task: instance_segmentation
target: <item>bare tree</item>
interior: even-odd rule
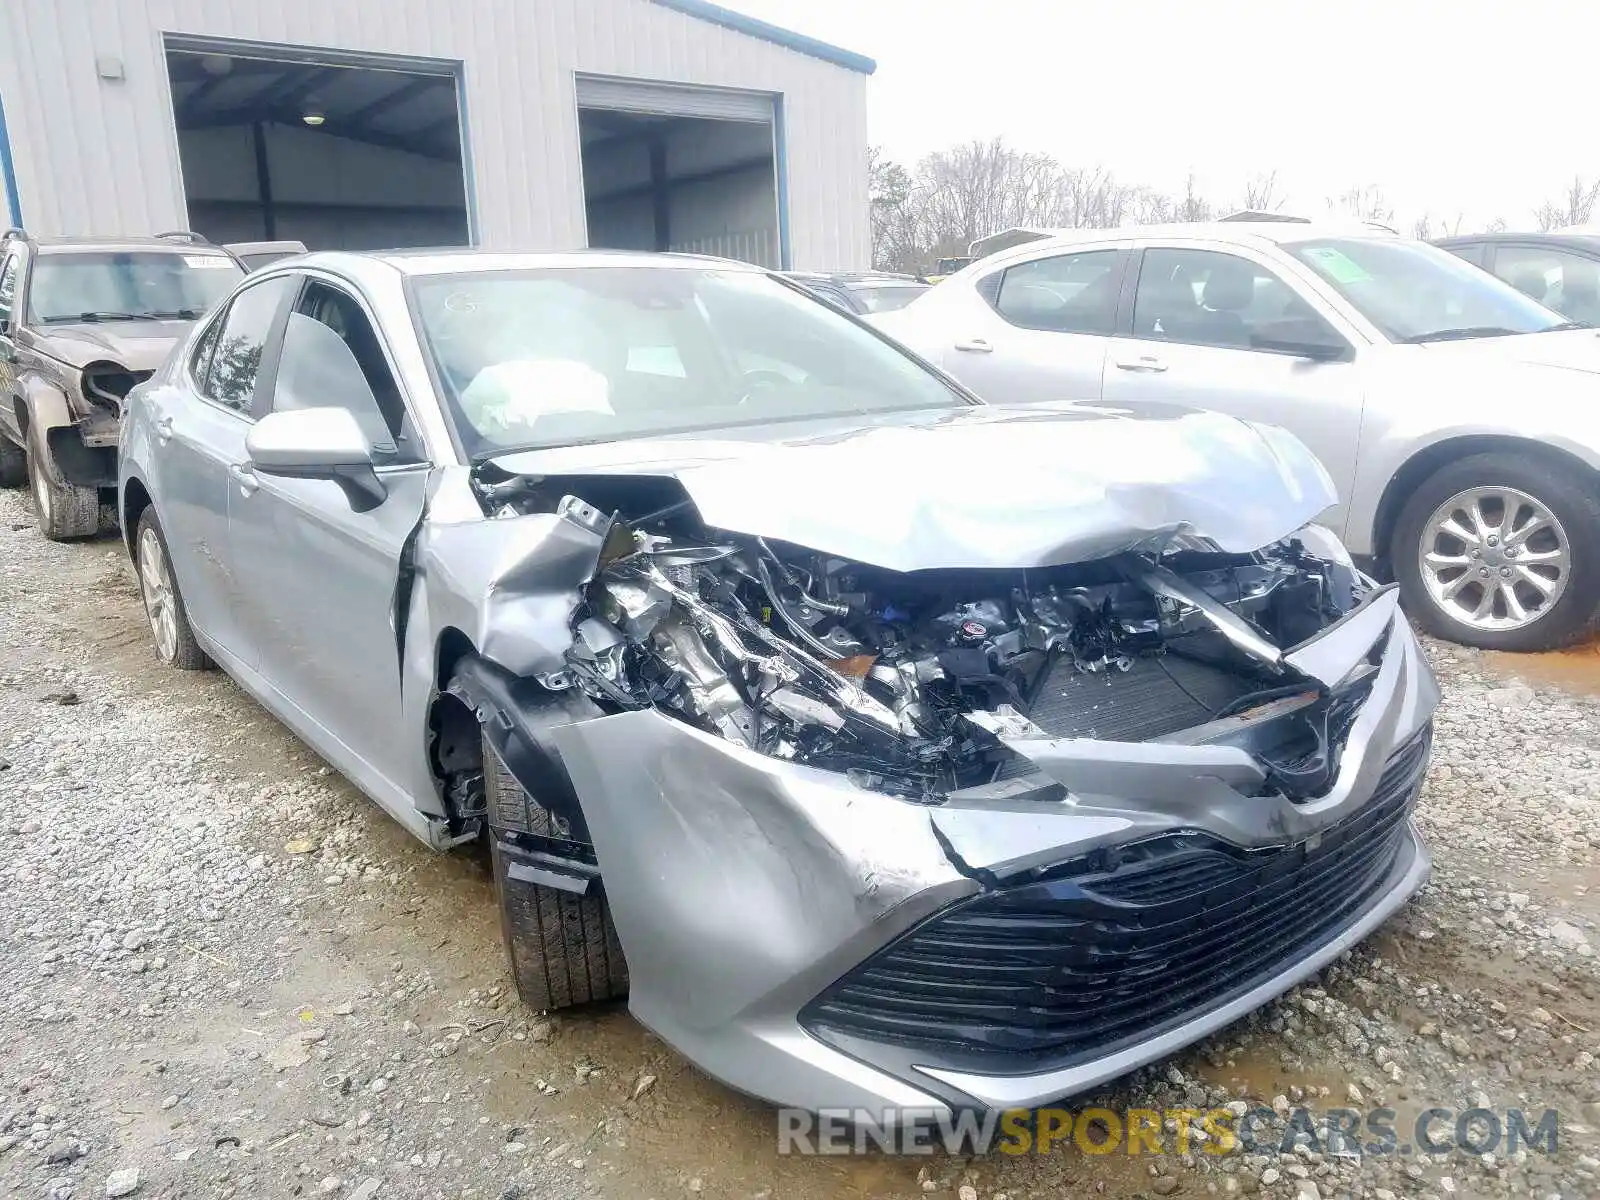
[[[1197,190],[1195,175],[1191,172],[1186,179],[1184,195],[1177,201],[1173,219],[1180,222],[1202,222],[1212,220],[1217,215],[1215,205],[1209,200],[1201,196]]]
[[[1277,185],[1276,170],[1252,175],[1245,183],[1243,208],[1253,212],[1280,212],[1286,198],[1279,193]]]
[[[914,270],[920,257],[917,233],[910,203],[913,180],[903,166],[886,158],[878,147],[869,147],[868,154],[869,210],[874,267],[884,270]]]
[[[1508,224],[1505,218],[1497,216],[1487,223],[1484,230],[1485,232],[1494,233],[1503,232],[1508,228]]]
[[[1565,193],[1557,199],[1544,202],[1533,213],[1540,229],[1546,231],[1568,226],[1588,224],[1600,195],[1600,181],[1586,182],[1582,176],[1575,176]]]
[[[1389,206],[1381,189],[1376,185],[1354,186],[1337,197],[1330,197],[1328,202],[1331,209],[1342,211],[1359,220],[1387,224],[1393,220],[1393,209]]]

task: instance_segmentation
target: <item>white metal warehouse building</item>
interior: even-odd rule
[[[22,0],[0,0],[0,181],[10,220],[36,234],[145,234],[189,228],[217,242],[295,238],[316,249],[469,244],[495,248],[558,249],[585,245],[709,253],[795,269],[864,270],[870,262],[866,167],[866,58],[696,0]]]

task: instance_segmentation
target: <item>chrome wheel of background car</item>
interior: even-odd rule
[[[1571,550],[1565,529],[1549,508],[1529,493],[1509,486],[1482,486],[1459,492],[1437,507],[1424,525],[1418,548],[1418,562],[1423,583],[1435,605],[1458,621],[1479,630],[1502,631],[1524,628],[1552,611],[1565,591],[1571,574]]]
[[[165,662],[172,662],[176,658],[178,646],[177,616],[171,579],[164,552],[154,527],[145,527],[139,539],[139,576],[144,600],[158,655]]]

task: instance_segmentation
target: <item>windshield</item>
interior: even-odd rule
[[[875,286],[859,286],[851,289],[853,293],[860,301],[865,311],[874,313],[896,310],[904,307],[929,288],[925,285],[901,285]]]
[[[75,252],[40,255],[28,288],[28,309],[31,322],[42,323],[106,319],[197,318],[230,290],[244,272],[232,258],[218,254],[187,254],[156,252]]]
[[[1393,342],[1415,342],[1542,332],[1569,326],[1562,318],[1497,278],[1442,249],[1417,242],[1375,239],[1328,239],[1287,244],[1283,247],[1321,276]]]
[[[756,272],[625,267],[586,267],[420,277],[411,286],[416,321],[466,451],[471,455],[785,420],[963,406],[967,399],[914,360],[804,292]]]

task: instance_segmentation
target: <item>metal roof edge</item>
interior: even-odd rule
[[[873,59],[704,0],[650,0],[655,4],[697,19],[721,26],[866,75],[875,74],[877,64]]]

